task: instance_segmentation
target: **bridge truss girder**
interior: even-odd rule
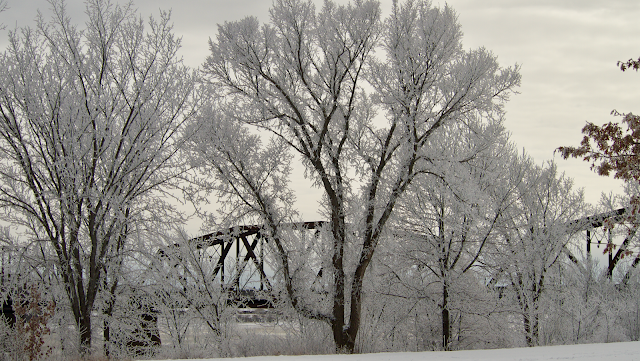
[[[213,248],[215,253],[218,257],[213,273],[213,279],[219,276],[221,284],[225,287],[239,292],[241,288],[240,281],[248,266],[252,263],[260,278],[259,291],[272,292],[272,285],[265,271],[265,247],[269,240],[263,233],[263,225],[244,225],[230,228],[223,231],[218,231],[194,238],[189,241],[196,244],[198,248]],[[318,230],[326,221],[285,223],[283,227],[298,231]],[[227,282],[225,264],[229,257],[235,257],[234,268],[230,282]],[[235,253],[231,251],[235,244]]]

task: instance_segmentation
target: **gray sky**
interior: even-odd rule
[[[513,96],[507,106],[506,128],[511,132],[511,139],[520,149],[524,148],[539,163],[554,158],[553,150],[562,145],[577,145],[582,137],[580,131],[587,120],[599,124],[620,119],[609,115],[612,110],[640,113],[640,74],[628,71],[623,73],[616,66],[617,61],[640,57],[640,37],[637,33],[640,16],[640,1],[634,0],[449,0],[448,4],[457,11],[464,35],[463,44],[465,48],[485,47],[497,55],[502,66],[521,64],[522,82],[519,95]],[[138,0],[134,2],[142,16],[157,15],[159,9],[171,9],[175,33],[183,38],[183,56],[187,65],[200,66],[208,54],[208,38],[215,37],[218,23],[235,20],[251,15],[256,16],[262,21],[267,21],[271,0]],[[576,160],[566,161],[555,155],[559,169],[575,180],[576,187],[584,187],[587,200],[593,203],[597,202],[602,191],[621,192],[621,181],[598,176],[590,171],[587,163]],[[32,25],[38,8],[46,13],[49,7],[45,0],[8,0],[10,9],[0,15],[0,20],[9,30],[17,26]],[[84,19],[84,4],[78,0],[68,0],[67,6],[74,19]],[[391,0],[382,0],[382,9],[385,16],[390,12]],[[0,46],[5,47],[7,30],[0,31]],[[299,202],[305,202],[308,195],[301,193],[305,186],[298,190]],[[312,211],[303,211],[303,218],[318,218]],[[444,6],[445,2],[434,0],[432,4]],[[314,191],[308,194],[312,198],[319,193]],[[323,0],[314,0],[319,6]],[[335,0],[343,4],[347,0]]]

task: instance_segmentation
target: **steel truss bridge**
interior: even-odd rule
[[[620,245],[615,245],[612,239],[611,228],[603,227],[608,224],[612,226],[626,221],[631,215],[631,208],[621,208],[615,210],[586,217],[569,222],[567,225],[569,232],[586,232],[586,250],[587,256],[591,256],[591,247],[594,243],[598,248],[602,244],[608,251],[608,258],[607,275],[611,277],[615,268],[621,259],[628,255],[627,251],[638,230],[638,225],[632,225],[628,233],[623,241]],[[629,280],[633,269],[635,269],[640,262],[640,252],[636,252],[635,257],[631,264],[632,268],[628,270],[622,280],[625,285]],[[606,237],[606,243],[601,239],[596,240],[592,239],[597,228],[602,228],[607,232]],[[565,246],[565,252],[571,261],[577,265],[579,264],[578,260]]]
[[[224,288],[237,294],[243,293],[247,307],[264,307],[265,300],[264,295],[260,297],[261,292],[271,293],[272,287],[268,274],[270,270],[265,271],[265,258],[267,250],[265,243],[268,238],[263,236],[264,229],[262,225],[242,225],[196,237],[188,241],[201,250],[207,248],[212,258],[213,268],[211,279],[218,279]],[[609,247],[607,272],[610,276],[618,263],[625,255],[625,251],[636,234],[635,226],[616,249],[612,248],[613,242],[610,229],[602,227],[608,224],[616,224],[624,222],[628,217],[628,208],[622,208],[612,211],[598,214],[574,220],[566,224],[568,232],[575,234],[585,232],[586,236],[586,254],[591,255],[592,245]],[[329,223],[325,221],[290,223],[282,225],[287,229],[303,233],[311,231],[316,238],[321,227]],[[563,251],[574,264],[580,265],[579,259],[573,255],[566,246]],[[251,284],[256,284],[259,277],[259,285],[248,289],[242,285],[251,279]],[[640,254],[636,254],[631,267],[635,268],[640,262]],[[608,233],[596,240],[594,236],[598,229]],[[623,281],[627,282],[630,276],[629,272]],[[316,277],[322,277],[321,268]]]
[[[242,296],[246,307],[270,307],[265,305],[268,301],[260,293],[271,293],[273,288],[268,275],[265,271],[265,256],[267,256],[267,249],[264,245],[268,238],[263,236],[264,229],[263,225],[242,225],[196,237],[188,241],[192,244],[195,244],[197,249],[208,248],[211,255],[218,258],[214,262],[211,279],[219,279],[222,286],[226,289]],[[311,231],[313,237],[317,237],[321,227],[329,223],[325,221],[289,223],[280,225],[286,229],[303,234]],[[259,286],[248,289],[243,287],[241,283],[250,280],[255,284],[255,278],[259,278]],[[322,277],[322,270],[319,270],[318,277]]]
[[[262,236],[263,225],[245,225],[230,228],[226,230],[211,233],[191,239],[199,247],[212,247],[217,258],[213,274],[214,278],[219,277],[221,283],[226,284],[229,289],[241,290],[240,280],[251,266],[254,270],[247,273],[257,273],[260,279],[259,291],[271,291],[272,287],[265,269],[264,262],[266,237]],[[621,208],[616,210],[598,214],[574,220],[567,224],[568,231],[572,233],[586,232],[586,253],[591,254],[591,245],[610,247],[613,241],[608,230],[609,236],[604,242],[602,238],[596,241],[593,237],[598,228],[603,228],[607,223],[616,224],[623,222],[628,218],[628,208]],[[627,247],[636,233],[634,227],[633,230],[616,250],[612,249],[608,254],[609,259],[608,271],[611,275],[615,267],[624,256]],[[329,222],[323,221],[291,223],[283,225],[290,229],[302,232],[315,230],[317,235],[318,230]],[[579,264],[579,260],[565,247],[565,253],[572,262]],[[225,262],[235,256],[234,265],[232,270],[225,269]],[[632,264],[634,269],[640,262],[640,254],[637,254]],[[317,275],[321,277],[321,269]]]
[[[264,265],[266,237],[262,235],[263,225],[245,225],[233,227],[223,231],[214,232],[191,239],[189,243],[196,244],[198,249],[211,248],[216,258],[213,273],[213,279],[219,277],[221,283],[226,289],[245,293],[245,306],[250,308],[263,307],[271,307],[270,303],[259,295],[260,291],[271,293],[272,287]],[[595,241],[593,236],[596,229],[603,228],[607,223],[616,224],[624,222],[629,216],[629,209],[623,208],[612,211],[598,214],[574,220],[567,224],[568,232],[577,233],[586,232],[586,253],[590,256],[592,244],[610,246],[612,242],[610,229],[605,243],[602,239]],[[625,251],[636,235],[638,227],[634,226],[626,236],[623,242],[617,247],[617,251],[611,248],[608,254],[608,274],[611,275],[617,264],[625,256]],[[312,231],[316,238],[321,227],[329,223],[325,221],[290,223],[283,225],[295,231],[304,232]],[[240,282],[245,273],[258,274],[260,281],[259,287],[248,291],[242,288]],[[4,302],[1,314],[6,319],[11,319],[14,313],[9,300]],[[565,247],[564,252],[573,263],[580,266],[580,261]],[[633,271],[640,262],[640,253],[636,253],[631,265]],[[233,262],[233,270],[227,270],[224,264],[228,259]],[[621,281],[626,284],[630,277],[630,269]],[[322,277],[322,268],[317,276]],[[2,260],[3,265],[8,260]],[[249,270],[253,266],[253,271]]]

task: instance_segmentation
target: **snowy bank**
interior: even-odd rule
[[[482,361],[486,360],[499,361],[513,361],[518,360],[525,361],[574,360],[599,361],[603,360],[612,361],[640,361],[640,342],[619,342],[621,343],[589,344],[524,348],[438,352],[421,352],[389,353],[346,355],[316,355],[294,356],[268,356],[243,358],[247,361],[426,361]],[[229,361],[231,359],[206,359],[210,361],[217,360]]]

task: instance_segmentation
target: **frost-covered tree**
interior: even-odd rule
[[[36,28],[22,28],[10,33],[8,46],[0,60],[3,71],[0,75],[0,204],[3,220],[13,225],[28,238],[47,241],[56,259],[56,273],[64,286],[77,328],[82,352],[88,352],[91,346],[92,318],[95,302],[102,290],[111,290],[117,286],[122,250],[130,234],[141,229],[141,220],[169,222],[167,206],[157,192],[181,171],[176,157],[185,125],[193,111],[194,76],[176,54],[181,42],[173,36],[168,13],[161,13],[160,19],[146,22],[137,16],[132,4],[118,6],[107,0],[91,0],[86,3],[87,22],[84,30],[73,24],[66,11],[63,1],[51,0],[53,15],[49,21],[39,16]]]
[[[390,251],[399,255],[400,263],[388,265],[389,270],[407,289],[397,297],[412,294],[415,299],[428,298],[440,307],[441,314],[441,349],[447,350],[451,349],[453,315],[460,317],[471,309],[465,310],[465,283],[474,278],[473,273],[480,278],[488,276],[483,252],[491,246],[497,236],[498,222],[503,218],[514,190],[508,182],[508,163],[511,159],[512,149],[506,142],[505,135],[493,127],[474,126],[474,131],[466,133],[464,129],[449,132],[445,139],[440,140],[439,158],[448,160],[440,166],[439,176],[429,175],[417,178],[404,195],[396,211],[393,235],[403,239]],[[457,340],[464,338],[459,334]]]
[[[323,206],[330,224],[331,244],[329,269],[331,304],[328,310],[304,310],[297,290],[288,286],[291,303],[307,316],[327,322],[331,327],[337,350],[353,352],[360,324],[364,277],[397,201],[417,175],[430,172],[433,161],[426,152],[432,139],[446,123],[465,124],[470,116],[496,116],[502,112],[502,104],[521,80],[516,68],[499,68],[495,56],[485,49],[463,51],[461,44],[462,35],[455,13],[448,7],[438,9],[423,1],[395,2],[390,17],[381,23],[379,3],[360,0],[341,6],[327,0],[318,13],[311,1],[293,0],[277,0],[270,12],[272,22],[262,25],[254,18],[221,24],[215,39],[210,43],[211,53],[203,67],[206,78],[228,99],[229,111],[233,118],[269,133],[300,155],[309,177],[324,193]],[[266,207],[260,216],[276,235],[280,230],[267,219],[275,211]],[[285,270],[287,257],[280,257]],[[282,249],[279,254],[286,255],[288,250]]]
[[[146,249],[150,252],[141,257],[141,263],[136,268],[141,269],[139,279],[147,284],[146,290],[153,297],[149,300],[162,315],[159,322],[170,338],[172,346],[176,351],[183,351],[192,346],[185,342],[187,333],[194,333],[206,343],[201,345],[203,350],[221,353],[220,347],[221,341],[226,335],[226,325],[231,315],[232,306],[229,293],[220,282],[218,256],[212,252],[207,241],[195,240],[180,231],[176,236],[168,237],[160,244],[156,243]]]
[[[576,230],[568,226],[570,222],[581,217],[584,211],[584,204],[582,192],[573,190],[572,180],[557,172],[556,164],[548,163],[541,167],[534,164],[530,158],[524,156],[513,162],[511,178],[510,182],[514,185],[515,191],[510,201],[510,207],[501,223],[500,232],[501,236],[496,245],[495,254],[499,255],[495,261],[500,271],[494,276],[496,281],[501,282],[507,281],[513,289],[522,316],[526,342],[528,346],[540,345],[540,317],[544,311],[539,308],[548,283],[554,283],[550,278],[555,265],[563,259],[565,250]]]

